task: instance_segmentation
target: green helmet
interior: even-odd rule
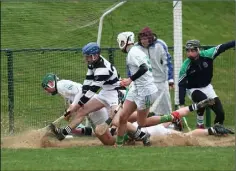
[[[54,95],[57,94],[57,82],[59,79],[56,75],[52,73],[47,73],[49,74],[46,74],[42,81],[42,84],[41,84],[44,89],[47,88],[55,88],[55,91],[50,94]],[[51,82],[55,83],[52,85],[49,83]]]
[[[185,48],[188,49],[196,49],[200,47],[200,41],[198,40],[188,40],[186,43],[186,44]]]

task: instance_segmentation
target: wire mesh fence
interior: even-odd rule
[[[10,50],[1,50],[1,121],[1,133],[6,134],[10,132],[20,132],[28,128],[37,128],[42,127],[46,124],[54,120],[64,112],[65,108],[63,99],[58,96],[50,96],[44,92],[41,86],[41,81],[46,73],[54,73],[61,79],[68,79],[76,82],[83,83],[87,70],[87,67],[81,54],[81,49],[32,49]],[[234,113],[235,109],[235,50],[228,50],[215,60],[213,83],[216,92],[222,100],[225,110],[227,119],[227,113]],[[126,73],[125,54],[118,49],[114,48],[104,48],[102,51],[102,55],[114,64],[123,78],[126,77]],[[173,49],[171,46],[169,50],[171,54]],[[228,118],[229,122],[233,122],[232,118]]]

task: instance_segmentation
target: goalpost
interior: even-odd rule
[[[100,46],[102,33],[103,23],[104,17],[113,11],[117,8],[124,4],[126,1],[123,1],[117,4],[113,7],[112,7],[109,9],[104,13],[102,15],[100,18],[98,30],[97,44]]]
[[[179,72],[182,64],[183,56],[183,49],[182,40],[183,42],[182,33],[182,1],[173,1],[173,26],[174,44],[174,51],[173,55],[174,61],[174,77],[175,89],[175,93],[174,98],[175,108],[177,108],[179,104],[179,95],[178,82],[178,78]]]

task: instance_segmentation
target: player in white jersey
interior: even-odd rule
[[[64,98],[69,105],[73,105],[78,104],[78,103],[80,99],[83,95],[82,90],[82,85],[79,83],[74,82],[70,80],[63,80],[65,79],[59,80],[59,79],[55,74],[51,73],[47,74],[46,74],[42,81],[42,86],[46,92],[51,94],[54,95],[58,94]],[[108,113],[106,108],[100,108],[102,109],[93,112],[89,114],[89,119],[91,120],[93,128],[93,130],[95,126],[105,122],[108,117]],[[105,134],[101,135],[96,135],[99,139],[104,145],[112,145],[115,143],[115,139],[112,136],[108,130],[107,130]],[[89,127],[86,127],[82,128],[74,128],[71,132],[71,133],[76,135],[81,134],[88,135],[92,135],[92,129]],[[68,118],[64,118],[68,121],[70,119]],[[94,95],[94,97],[92,98],[94,98],[98,95]]]
[[[173,75],[173,67],[171,61],[171,56],[168,51],[168,48],[166,44],[163,40],[157,38],[156,33],[155,35],[149,27],[145,27],[139,32],[138,37],[138,42],[136,46],[144,52],[149,58],[150,59],[153,70],[153,72],[154,82],[158,89],[158,97],[150,109],[150,112],[152,112],[156,115],[170,114],[172,110],[171,104],[171,100],[169,91],[169,87],[173,88],[174,84]]]
[[[121,81],[121,86],[128,86],[133,83],[128,93],[122,109],[120,112],[120,117],[118,130],[118,134],[116,144],[118,145],[122,145],[124,141],[124,134],[127,128],[126,124],[128,119],[133,112],[137,109],[137,120],[139,127],[133,130],[134,138],[143,140],[143,144],[147,146],[151,144],[150,143],[149,134],[141,131],[140,128],[146,126],[151,126],[160,123],[160,117],[151,118],[147,119],[148,112],[150,107],[156,99],[158,90],[154,83],[152,72],[152,68],[148,56],[136,46],[134,46],[134,32],[123,32],[118,35],[117,39],[120,49],[125,53],[127,53],[126,63],[129,71],[130,71],[130,77],[126,78]],[[173,120],[172,115],[165,119],[165,123],[167,120],[171,121]],[[179,121],[178,115],[174,116],[174,121]]]
[[[86,45],[82,48],[82,52],[85,58],[88,65],[88,69],[86,77],[83,84],[83,95],[79,100],[78,104],[74,105],[70,105],[70,106],[67,110],[68,113],[76,111],[76,114],[72,121],[64,129],[58,128],[53,124],[50,124],[50,129],[56,136],[58,140],[63,140],[71,131],[73,129],[83,121],[84,117],[90,113],[98,110],[104,107],[107,107],[111,109],[112,114],[118,105],[118,93],[117,89],[121,88],[120,87],[119,76],[115,67],[111,65],[112,64],[100,55],[100,48],[97,43],[91,42]],[[99,91],[98,95],[92,99],[92,97]],[[101,91],[98,90],[101,89]]]
[[[166,128],[166,125],[162,124],[158,124],[158,125],[151,126],[149,127],[145,127],[141,128],[141,131],[146,132],[152,136],[172,135],[174,134],[185,135],[200,136],[204,136],[213,135],[218,136],[230,134],[234,134],[234,132],[233,131],[229,129],[224,127],[223,125],[217,124],[216,124],[212,127],[205,129],[196,129],[191,131],[187,133],[180,132],[175,130]],[[204,100],[203,100],[198,103],[188,106],[184,107],[172,112],[172,114],[177,113],[178,113],[179,116],[183,117],[189,114],[190,112],[195,111],[199,109],[204,108],[215,103],[214,99],[209,98]],[[130,127],[136,126],[134,127],[138,128],[138,123],[136,122],[131,123],[133,124],[128,123],[127,128],[127,130],[134,129]],[[133,135],[128,132],[128,134],[132,140],[133,137],[134,139]]]

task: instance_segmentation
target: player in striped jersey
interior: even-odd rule
[[[98,110],[104,107],[109,108],[106,110],[113,112],[118,104],[118,89],[120,89],[119,75],[115,67],[108,61],[100,55],[100,47],[96,43],[92,42],[84,46],[82,49],[83,54],[88,65],[88,69],[86,77],[83,84],[83,95],[79,100],[78,104],[74,105],[70,105],[70,107],[66,111],[71,112],[75,111],[77,112],[75,116],[71,122],[64,129],[58,128],[53,124],[49,125],[51,129],[59,140],[63,140],[71,131],[73,129],[83,121],[84,117],[90,113]],[[101,90],[96,97],[92,98],[100,89]],[[113,123],[118,121],[114,118]]]

